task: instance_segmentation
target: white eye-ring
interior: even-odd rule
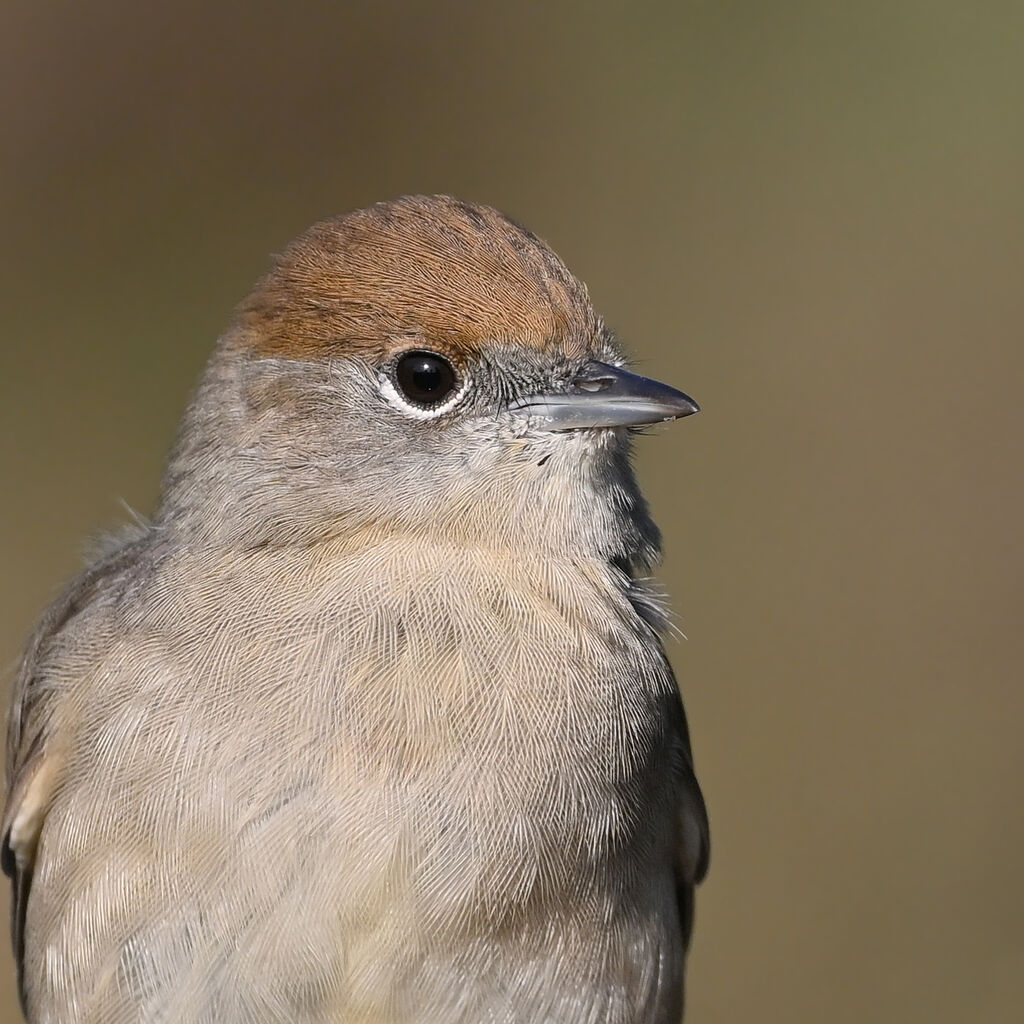
[[[451,410],[465,394],[468,384],[468,376],[458,373],[447,359],[437,353],[426,350],[412,350],[401,355],[390,371],[382,372],[380,376],[381,393],[391,406],[411,418],[422,420],[433,419]]]

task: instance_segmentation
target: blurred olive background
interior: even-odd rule
[[[2,452],[0,658],[11,665],[38,611],[80,563],[85,539],[153,505],[163,458],[194,379],[231,310],[282,244],[315,219],[407,191],[446,191],[501,207],[547,238],[581,276],[644,370],[676,383],[702,402],[704,413],[640,442],[640,468],[667,541],[664,573],[690,641],[673,645],[713,824],[712,872],[699,897],[689,1022],[1017,1021],[1024,998],[1024,862],[1021,581],[1024,187],[1024,6],[1017,3],[857,2],[221,4],[5,2],[0,11],[0,202],[2,206]],[[0,972],[0,1020],[16,1017],[9,953]]]

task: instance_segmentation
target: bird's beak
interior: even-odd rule
[[[619,367],[592,360],[584,365],[573,379],[567,391],[529,396],[511,404],[509,408],[515,414],[528,417],[543,429],[554,431],[649,424],[681,418],[700,411],[697,403],[683,393],[663,383],[631,373]]]

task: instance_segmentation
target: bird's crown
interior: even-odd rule
[[[487,342],[512,343],[542,349],[558,346],[568,355],[584,353],[600,326],[584,286],[543,241],[494,209],[439,195],[403,197],[318,223],[292,243],[240,307],[232,339],[258,356],[310,360],[349,355],[380,361],[411,343],[441,351],[458,361],[473,358]]]

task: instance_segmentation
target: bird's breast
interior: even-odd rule
[[[131,616],[76,705],[79,761],[53,812],[50,915],[74,902],[74,887],[106,887],[111,934],[128,934],[169,961],[192,964],[196,948],[234,950],[224,963],[239,991],[267,972],[286,973],[298,989],[344,992],[351,1005],[402,989],[401,975],[472,935],[506,936],[523,959],[558,918],[581,935],[604,936],[624,907],[665,906],[669,869],[667,816],[649,813],[670,791],[659,697],[672,683],[653,635],[599,565],[547,562],[480,550],[458,552],[394,542],[310,559],[292,553],[225,559],[218,579],[202,585],[188,559],[168,563],[140,589]],[[87,949],[96,938],[76,935],[70,915],[61,941]],[[84,863],[73,850],[103,847],[104,859]],[[208,982],[198,979],[181,981],[181,992],[199,992]]]
[[[630,841],[645,791],[657,786],[664,726],[659,717],[659,697],[671,683],[659,646],[605,567],[595,562],[533,557],[517,552],[427,544],[397,537],[370,544],[350,542],[316,552],[259,552],[221,562],[219,584],[198,588],[189,561],[165,569],[164,589],[179,596],[175,602],[150,599],[145,638],[132,657],[157,659],[160,665],[133,674],[153,683],[130,703],[150,700],[148,717],[175,716],[179,727],[167,730],[191,748],[171,756],[201,760],[210,775],[234,786],[239,803],[267,821],[305,803],[320,829],[335,829],[342,848],[394,846],[396,864],[416,847],[417,862],[448,871],[463,861],[471,886],[501,891],[499,859],[524,865],[516,885],[541,884],[546,873],[570,870],[573,859],[594,860]],[[162,684],[170,664],[177,672],[171,690]]]

